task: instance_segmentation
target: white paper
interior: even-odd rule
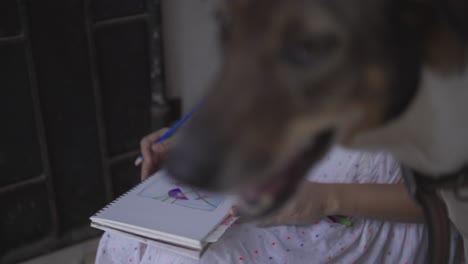
[[[202,248],[204,241],[213,230],[226,219],[233,204],[233,199],[226,197],[222,197],[198,191],[180,184],[169,178],[165,172],[160,171],[115,201],[91,218],[92,221],[111,227],[115,225],[125,232],[133,233],[137,231],[151,238],[181,242],[183,240],[187,242],[183,245]]]

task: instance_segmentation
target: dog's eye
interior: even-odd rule
[[[225,15],[220,13],[216,13],[215,15],[215,19],[217,23],[218,29],[218,33],[219,39],[222,45],[228,41],[229,40],[231,23],[230,22],[230,21]]]
[[[299,40],[289,40],[284,47],[282,53],[282,57],[290,64],[295,66],[304,67],[315,65],[332,53],[338,45],[338,40],[336,36],[332,34],[324,34],[315,34]]]

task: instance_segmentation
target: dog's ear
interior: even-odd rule
[[[245,8],[249,3],[253,1],[254,0],[227,0],[228,3],[227,3],[230,8],[234,8],[236,9],[241,8]]]
[[[427,28],[431,26],[436,23],[436,11],[434,5],[432,4],[432,0],[401,0],[400,3],[400,21],[402,26],[408,30],[412,31],[415,34],[419,34],[423,32]]]
[[[448,7],[453,7],[445,0],[403,0],[401,7],[401,24],[404,29],[411,34],[413,34],[421,49],[422,63],[427,67],[441,74],[450,74],[457,73],[464,70],[465,66],[466,50],[466,42],[463,36],[453,25],[447,17]],[[454,2],[464,2],[468,3],[468,1],[451,0]],[[464,18],[467,22],[468,19]]]
[[[436,7],[439,11],[441,15],[448,23],[457,33],[462,34],[464,38],[468,38],[468,1],[464,0],[433,0]]]
[[[440,22],[431,27],[429,33],[428,31],[422,43],[423,49],[423,62],[426,66],[440,74],[448,75],[457,74],[463,72],[466,66],[466,57],[467,53],[466,46],[466,39],[459,34],[445,21],[441,20]]]
[[[431,23],[427,23],[425,29],[421,30],[422,34],[421,43],[422,49],[423,63],[432,70],[445,75],[457,74],[464,71],[466,66],[466,59],[467,51],[466,47],[468,38],[468,17],[464,12],[468,10],[468,1],[462,0],[418,0],[421,1],[429,1],[433,8]]]

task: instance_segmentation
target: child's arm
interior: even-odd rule
[[[416,222],[423,221],[423,211],[409,195],[404,185],[400,184],[329,184],[306,182],[299,193],[281,210],[275,215],[264,220],[259,224],[263,226],[286,225],[307,225],[312,223],[316,220],[331,215],[337,215],[354,216],[384,220],[407,222]]]
[[[361,217],[374,218],[385,220],[404,221],[415,221],[419,222],[424,220],[423,212],[419,205],[411,198],[406,188],[403,184],[330,184],[327,188],[329,191],[328,193],[326,214],[348,215]]]

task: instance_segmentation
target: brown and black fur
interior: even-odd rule
[[[220,14],[220,38],[223,55],[222,67],[207,94],[202,106],[178,138],[176,146],[169,156],[167,167],[173,176],[190,184],[210,190],[238,190],[244,186],[270,180],[273,174],[291,172],[291,181],[299,182],[308,167],[315,161],[333,144],[349,144],[358,133],[379,127],[390,122],[404,111],[417,92],[422,66],[427,65],[448,75],[464,67],[465,42],[462,37],[449,26],[432,3],[428,1],[376,0],[228,0]],[[292,160],[297,164],[291,168]],[[281,204],[283,197],[275,203]]]

